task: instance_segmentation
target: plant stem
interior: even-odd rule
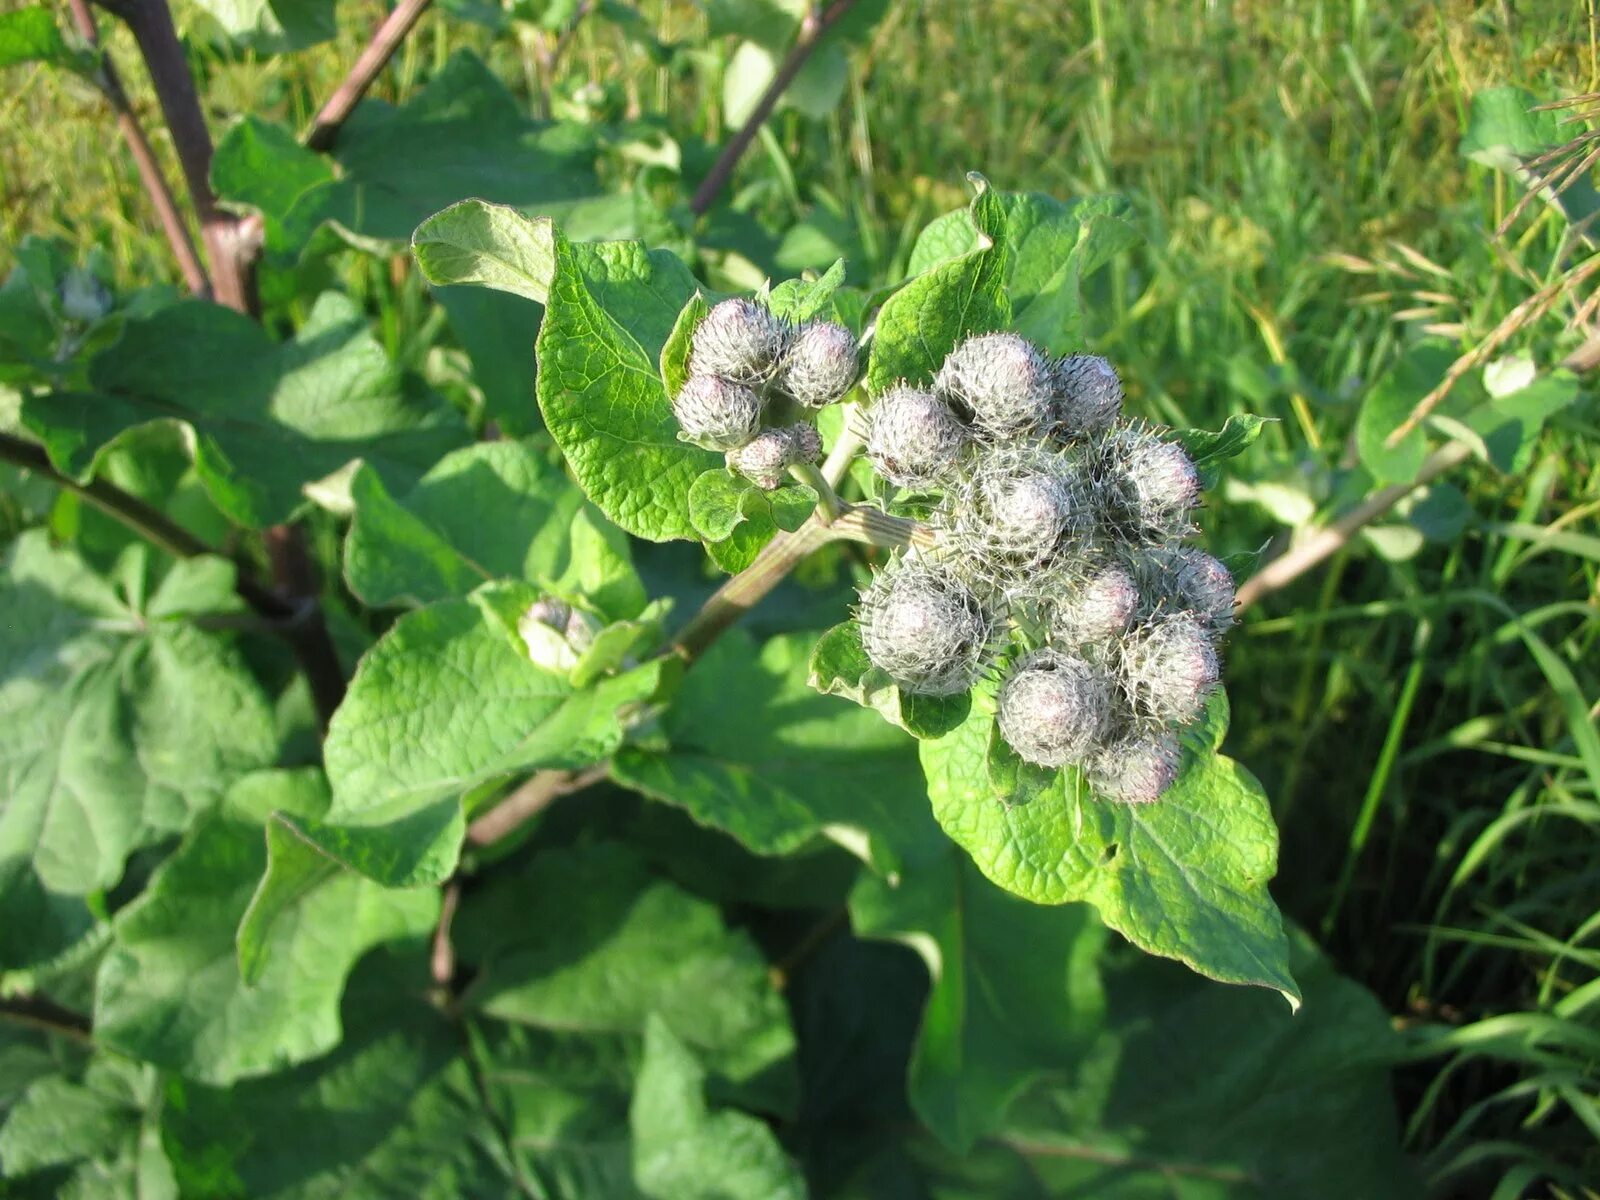
[[[380,24],[347,75],[318,113],[303,142],[308,148],[320,152],[327,152],[333,147],[346,120],[430,4],[432,0],[402,0]]]
[[[219,208],[209,180],[213,146],[195,85],[166,0],[119,0],[109,8],[123,18],[141,51],[174,144],[207,249],[213,295],[221,303],[252,316],[260,310],[254,276],[254,263],[262,241],[262,226],[259,217],[238,218]]]
[[[789,467],[790,475],[798,481],[812,488],[818,495],[818,511],[821,516],[821,523],[825,525],[831,524],[843,511],[844,504],[832,486],[814,463],[802,463]]]
[[[97,25],[87,0],[67,0],[71,15],[81,37],[98,52],[97,85],[115,114],[117,123],[187,285],[195,295],[211,298],[211,284],[187,225],[149,141],[134,111],[109,53],[100,44]]]
[[[1386,487],[1376,492],[1327,528],[1306,539],[1302,544],[1266,565],[1238,589],[1237,608],[1242,611],[1269,593],[1283,588],[1322,562],[1349,542],[1361,529],[1386,513],[1409,494],[1465,461],[1472,451],[1465,442],[1452,442],[1431,453],[1412,480]]]
[[[345,679],[324,617],[314,565],[306,546],[302,527],[292,524],[280,524],[269,528],[264,535],[277,593],[302,615],[289,634],[289,640],[308,682],[321,729],[324,733],[345,694]]]
[[[91,1023],[88,1017],[59,1005],[45,996],[14,996],[0,1000],[0,1019],[23,1025],[83,1042],[91,1041]]]
[[[599,783],[608,777],[609,771],[605,763],[579,770],[545,770],[537,772],[499,803],[469,824],[466,837],[469,844],[481,846],[493,844],[513,832],[516,828],[561,797]]]
[[[775,107],[778,100],[807,62],[822,38],[854,4],[856,0],[834,0],[820,14],[811,6],[803,17],[794,43],[745,122],[725,146],[709,172],[696,191],[691,202],[691,210],[697,216],[705,214],[729,181],[737,164]]]

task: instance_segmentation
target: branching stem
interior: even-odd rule
[[[430,5],[431,0],[402,0],[381,23],[345,78],[320,110],[305,138],[305,145],[314,151],[325,152],[333,147],[345,122],[406,37]]]

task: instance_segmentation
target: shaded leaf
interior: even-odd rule
[[[329,797],[319,772],[304,770],[255,774],[236,783],[219,812],[198,827],[152,879],[144,894],[116,916],[113,945],[101,963],[95,991],[95,1037],[103,1044],[203,1082],[223,1084],[319,1056],[339,1044],[338,1002],[348,971],[365,950],[382,941],[424,935],[438,919],[439,897],[434,891],[388,891],[342,869],[301,880],[292,897],[284,896],[269,925],[255,927],[251,955],[258,967],[250,984],[242,977],[234,939],[267,864],[262,824],[273,809],[314,817],[326,809]]]
[[[494,579],[518,579],[570,600],[584,598],[612,618],[637,617],[647,598],[634,570],[626,538],[603,519],[534,444],[502,440],[465,447],[444,457],[405,494],[392,498],[375,471],[363,466],[350,484],[355,513],[345,545],[345,578],[354,593],[369,605],[418,604],[465,595],[481,584]]]

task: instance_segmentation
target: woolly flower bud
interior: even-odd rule
[[[1057,416],[1061,432],[1073,436],[1098,433],[1110,428],[1120,414],[1123,398],[1122,382],[1114,366],[1106,358],[1085,354],[1073,354],[1057,362],[1054,367],[1057,396]]]
[[[1037,566],[1049,560],[1066,534],[1084,532],[1091,518],[1072,464],[1058,455],[1029,446],[992,452],[980,459],[960,488],[948,494],[939,519],[948,526],[955,550],[985,565],[1005,571]]]
[[[110,312],[113,302],[112,295],[102,282],[89,271],[75,267],[67,273],[61,282],[59,290],[63,314],[71,320],[85,323],[98,320]]]
[[[801,405],[818,408],[832,404],[840,399],[855,381],[858,371],[858,346],[854,335],[843,326],[829,322],[817,322],[806,325],[799,331],[782,362],[779,381],[784,392]]]
[[[1122,803],[1139,804],[1155,802],[1177,780],[1181,764],[1182,752],[1178,737],[1170,730],[1134,733],[1107,744],[1094,753],[1087,764],[1090,786],[1104,799]]]
[[[694,332],[689,366],[692,374],[721,376],[739,383],[752,384],[763,382],[771,377],[788,345],[792,332],[788,324],[754,301],[737,298],[721,302],[711,308]]]
[[[1035,652],[1022,661],[1003,684],[998,697],[998,723],[1002,737],[1022,759],[1037,765],[1054,768],[1082,761],[1104,729],[1110,714],[1111,689],[1104,672],[1081,658],[1049,649]]]
[[[746,445],[728,452],[725,457],[728,468],[746,477],[765,490],[774,490],[782,484],[789,466],[805,461],[812,461],[820,451],[820,440],[814,429],[807,425],[799,425],[762,431]]]
[[[532,604],[519,620],[518,631],[532,660],[538,665],[552,671],[567,671],[576,665],[580,656],[593,642],[597,631],[594,621],[588,615],[553,597],[543,597]]]
[[[1103,481],[1114,497],[1118,521],[1129,538],[1150,542],[1170,540],[1190,532],[1188,514],[1199,500],[1200,484],[1197,468],[1182,447],[1139,429],[1126,428],[1109,435],[1100,449],[1105,461]]]
[[[712,375],[695,375],[687,380],[672,401],[673,410],[681,429],[683,439],[710,449],[731,449],[748,443],[760,429],[761,399],[749,388]]]
[[[1065,595],[1057,601],[1051,614],[1050,638],[1061,645],[1077,646],[1109,640],[1126,630],[1135,615],[1139,601],[1139,592],[1131,573],[1120,565],[1113,563],[1097,569],[1078,585],[1068,587]]]
[[[1004,440],[1048,427],[1053,415],[1055,380],[1049,360],[1032,344],[1013,333],[992,333],[969,338],[954,349],[946,359],[935,381],[936,389],[971,413],[973,422],[990,437]]]
[[[900,487],[920,488],[934,485],[951,470],[969,438],[966,430],[933,393],[901,386],[882,393],[870,408],[870,432],[865,453],[879,475]]]
[[[1171,606],[1189,611],[1216,632],[1224,631],[1233,624],[1236,594],[1233,576],[1226,566],[1210,554],[1195,547],[1159,548],[1148,555],[1154,585]]]
[[[1220,664],[1209,632],[1192,613],[1172,613],[1160,617],[1134,631],[1121,646],[1122,682],[1135,711],[1159,721],[1183,724],[1194,720],[1202,711],[1206,698],[1220,679]]]
[[[904,558],[880,571],[863,597],[858,617],[863,647],[870,661],[897,681],[906,692],[928,695],[951,695],[971,688],[983,667],[994,625],[975,593],[945,569]]]

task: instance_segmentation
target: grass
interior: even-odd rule
[[[1348,450],[1362,390],[1425,325],[1471,345],[1559,265],[1562,228],[1548,213],[1524,218],[1500,244],[1489,236],[1518,197],[1506,179],[1464,162],[1456,149],[1474,91],[1510,82],[1549,100],[1600,87],[1594,5],[1251,3],[1146,5],[924,2],[895,5],[859,59],[845,102],[822,124],[784,115],[752,153],[737,182],[769,217],[822,208],[857,225],[870,274],[896,276],[923,221],[961,202],[960,171],[980,167],[998,186],[1066,195],[1117,189],[1132,196],[1152,234],[1149,245],[1103,277],[1095,343],[1122,365],[1141,412],[1177,424],[1213,425],[1242,407],[1282,417],[1207,517],[1224,551],[1254,550],[1310,511],[1350,500],[1366,486]],[[1508,477],[1468,465],[1429,497],[1462,513],[1462,528],[1388,559],[1364,541],[1261,605],[1235,636],[1229,660],[1234,752],[1264,778],[1284,828],[1277,895],[1291,917],[1319,934],[1343,969],[1375,990],[1407,1031],[1410,1060],[1397,1077],[1410,1140],[1438,1195],[1575,1195],[1600,1174],[1600,755],[1593,725],[1600,691],[1600,469],[1593,396],[1554,423],[1526,472]],[[0,251],[27,231],[93,238],[128,281],[174,277],[125,158],[105,152],[107,134],[95,99],[39,73],[25,73],[0,107],[10,139]],[[668,111],[681,138],[720,138],[715,77],[653,66],[598,22],[581,30],[555,93],[601,79],[623,108]],[[346,5],[339,41],[291,60],[233,61],[202,53],[217,112],[260,111],[301,126],[351,57],[376,9]],[[525,91],[532,66],[517,44],[432,14],[383,81],[383,94],[401,97],[460,44],[479,46],[511,85]],[[348,265],[397,349],[429,320],[412,280],[394,288],[380,263]],[[1567,349],[1560,310],[1512,342],[1547,367]],[[669,37],[698,20],[680,3],[649,11]]]

